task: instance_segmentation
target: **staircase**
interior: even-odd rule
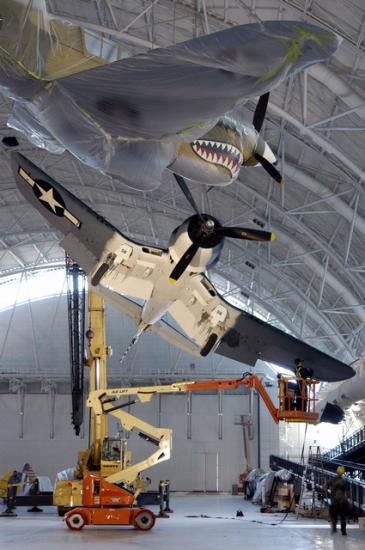
[[[348,461],[352,461],[361,464],[365,464],[365,426],[364,426],[344,440],[338,445],[324,454],[323,458],[331,460],[334,459],[344,459]]]
[[[325,469],[321,469],[318,465],[311,464],[309,463],[306,465],[299,463],[273,455],[270,455],[270,468],[273,470],[278,470],[284,468],[291,471],[301,478],[307,477],[314,482],[317,492],[324,492],[324,486],[326,481],[335,477],[337,473],[327,470],[324,462]],[[348,478],[346,477],[349,487],[350,496],[349,503],[358,516],[365,516],[365,482],[357,479]],[[322,491],[320,491],[320,486],[322,486]],[[299,499],[300,501],[299,492],[298,494]]]

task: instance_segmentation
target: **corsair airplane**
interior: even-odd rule
[[[129,239],[98,214],[23,156],[19,154],[12,154],[12,164],[18,188],[27,200],[42,214],[49,224],[63,235],[60,245],[86,272],[93,287],[103,295],[105,299],[132,317],[137,325],[137,336],[145,330],[150,330],[192,354],[205,356],[214,352],[253,367],[259,358],[293,370],[296,357],[302,359],[308,367],[312,367],[317,380],[338,381],[352,377],[355,373],[351,367],[226,302],[218,293],[204,273],[218,258],[225,238],[233,238],[268,241],[274,238],[273,233],[247,228],[222,227],[218,220],[207,214],[194,214],[173,231],[168,249],[140,244]],[[167,312],[172,316],[181,329],[181,334],[161,321]],[[124,295],[144,301],[144,306],[126,300]]]

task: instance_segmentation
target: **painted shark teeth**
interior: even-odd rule
[[[196,140],[191,144],[193,150],[199,157],[208,162],[222,166],[230,171],[232,178],[236,175],[242,165],[243,157],[239,149],[233,145],[225,143],[206,140]]]

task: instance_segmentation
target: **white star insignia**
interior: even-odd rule
[[[56,213],[56,207],[62,208],[63,210],[63,205],[62,205],[54,198],[53,193],[53,188],[51,188],[47,191],[45,191],[38,183],[36,184],[38,188],[42,193],[40,197],[39,195],[39,200],[41,200],[49,205],[52,210]]]

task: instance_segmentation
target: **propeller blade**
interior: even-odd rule
[[[169,277],[169,282],[176,282],[184,272],[192,260],[199,248],[199,243],[192,243],[190,246],[182,256],[172,271]]]
[[[254,156],[256,160],[260,163],[265,170],[273,179],[279,183],[283,183],[283,178],[279,171],[275,168],[275,166],[266,159],[257,153],[255,153]]]
[[[253,120],[253,125],[257,132],[260,132],[261,129],[265,118],[270,93],[268,91],[267,93],[261,96],[260,97],[255,110]]]
[[[183,193],[194,210],[202,220],[203,220],[202,216],[192,195],[183,177],[179,175],[174,173],[174,175],[175,179]]]
[[[255,241],[271,241],[276,239],[276,235],[274,233],[265,231],[248,228],[230,227],[219,227],[214,230],[219,233],[225,237],[236,238]]]

